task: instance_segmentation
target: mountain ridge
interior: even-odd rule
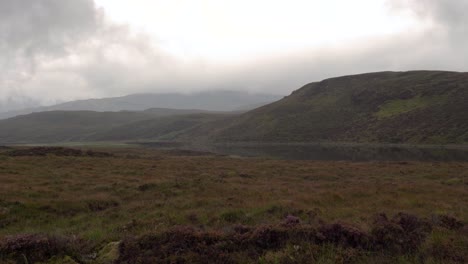
[[[464,143],[468,142],[468,107],[466,103],[468,99],[468,73],[440,71],[411,71],[407,72],[380,72],[351,75],[326,79],[322,81],[310,83],[295,91],[285,98],[278,101],[258,108],[243,114],[226,124],[211,124],[216,131],[208,135],[210,127],[201,127],[181,137],[198,137],[220,142],[354,142],[406,143],[426,144]]]
[[[179,130],[183,130],[200,123],[213,120],[233,113],[225,113],[190,110],[176,110],[164,109],[164,112],[156,111],[131,111],[109,112],[81,111],[47,111],[18,116],[4,120],[0,120],[0,144],[37,143],[83,142],[100,140],[107,141],[111,139],[114,140],[123,133],[134,135],[141,131],[148,135],[145,129],[146,127],[159,129],[168,133],[175,133]],[[128,137],[122,137],[122,139],[128,139]],[[147,137],[152,138],[151,134]],[[138,139],[138,137],[129,139]]]
[[[190,142],[224,143],[229,142],[277,143],[312,142],[343,142],[399,144],[468,144],[468,73],[439,71],[411,71],[409,72],[379,72],[337,77],[307,84],[282,99],[247,112],[233,112],[229,113],[211,112],[186,113],[180,110],[179,114],[167,113],[163,116],[157,114],[168,110],[158,109],[136,112],[61,112],[62,118],[57,119],[52,112],[38,113],[0,121],[0,143],[24,141],[58,142],[63,141],[117,141],[164,140]],[[89,126],[84,126],[88,119],[93,120]],[[107,119],[100,123],[99,118]]]
[[[86,99],[67,102],[54,105],[6,112],[0,113],[0,119],[5,119],[20,115],[23,115],[37,112],[52,111],[94,111],[98,112],[135,111],[141,111],[152,108],[191,110],[195,109],[207,111],[244,111],[249,110],[256,106],[266,104],[279,99],[283,96],[270,94],[251,93],[238,91],[208,91],[189,94],[169,93],[154,94],[152,93],[132,94],[119,97],[115,97],[96,99]]]

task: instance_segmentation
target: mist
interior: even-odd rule
[[[0,111],[5,111],[78,99],[111,97],[137,93],[158,93],[175,92],[188,93],[209,90],[235,90],[286,95],[307,83],[331,77],[373,71],[435,70],[464,71],[468,68],[468,51],[465,47],[468,43],[468,19],[462,12],[468,9],[468,1],[415,0],[411,1],[392,0],[386,1],[385,5],[390,15],[404,15],[413,17],[418,22],[416,27],[388,35],[357,38],[344,43],[297,48],[274,54],[269,53],[242,57],[234,61],[214,61],[208,58],[177,55],[161,48],[162,39],[126,24],[113,21],[106,11],[91,0],[38,0],[33,2],[26,0],[6,0],[0,2]]]

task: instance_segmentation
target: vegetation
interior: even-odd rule
[[[410,99],[405,99],[391,100],[380,106],[379,110],[376,114],[377,117],[382,118],[388,118],[396,116],[413,111],[424,108],[429,107],[433,104],[441,103],[444,102],[445,97],[414,97]]]
[[[134,122],[133,122],[102,131],[86,137],[86,141],[109,141],[142,140],[172,140],[178,135],[199,125],[223,119],[232,115],[230,114],[214,114],[216,113],[206,114],[194,114],[188,115],[172,116],[161,118],[157,118]]]
[[[195,113],[187,114],[190,110],[148,109],[150,110],[139,112],[103,112],[81,111],[61,111],[41,112],[0,121],[0,142],[7,143],[47,143],[91,141],[132,140],[161,138],[163,137],[170,138],[188,129],[206,122],[224,118],[231,113]]]
[[[245,113],[221,113],[191,110],[152,109],[139,112],[42,112],[0,121],[0,143],[50,143],[80,141],[142,141],[167,140],[191,142],[274,142],[347,142],[425,144],[468,144],[468,105],[465,100],[468,96],[468,73],[424,71],[413,72],[389,72],[373,73],[335,78],[309,84],[281,100]]]
[[[26,115],[34,112],[55,111],[95,111],[99,112],[140,111],[156,107],[152,112],[157,112],[162,115],[177,114],[204,113],[211,111],[246,111],[265,104],[278,100],[282,96],[267,94],[254,94],[246,92],[236,91],[207,91],[198,93],[186,94],[174,93],[152,94],[133,94],[121,97],[82,100],[72,101],[50,106],[26,109],[2,113],[0,111],[0,119],[4,119],[22,115]]]
[[[254,158],[236,158],[217,156],[199,152],[119,148],[77,149],[42,148],[0,148],[0,263],[206,263],[207,258],[215,263],[466,263],[468,259],[468,230],[465,224],[468,218],[468,163],[410,162],[345,162],[289,161]]]
[[[468,73],[423,71],[412,72],[386,72],[340,77],[309,84],[294,92],[289,96],[279,101],[244,114],[227,123],[217,122],[192,129],[185,138],[199,137],[220,142],[314,142],[320,141],[335,142],[363,142],[429,144],[467,143],[468,120],[467,116],[468,108],[466,101],[468,97]]]
[[[317,142],[318,146],[346,142],[358,145],[362,142],[427,144],[468,143],[468,104],[468,74],[448,72],[386,72],[336,78],[310,84],[277,102],[246,113],[193,113],[182,110],[158,109],[136,112],[117,112],[61,111],[37,113],[0,121],[0,142],[46,143],[88,141],[89,148],[41,147],[0,147],[0,263],[208,263],[397,263],[468,263],[468,162],[377,162],[309,161],[232,157],[197,151],[175,149],[169,150],[129,147],[123,142],[138,141],[144,146],[163,146],[195,141],[281,143]],[[119,148],[106,146],[106,141],[120,142]],[[379,150],[373,148],[369,155],[377,154]]]

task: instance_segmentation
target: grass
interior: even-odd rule
[[[467,111],[467,105],[463,100],[467,95],[467,74],[446,72],[412,71],[414,72],[385,72],[364,74],[334,78],[308,84],[281,100],[238,116],[226,122],[204,124],[180,135],[177,139],[191,141],[198,138],[204,138],[217,142],[343,142],[424,144],[462,144],[466,142],[467,121],[464,115]]]
[[[375,114],[379,118],[388,118],[415,110],[424,108],[430,106],[435,103],[439,103],[445,99],[441,96],[437,97],[418,97],[420,96],[409,99],[405,99],[391,100],[380,106],[379,111]]]
[[[175,226],[186,225],[198,227],[204,230],[222,230],[229,226],[240,224],[251,226],[272,225],[280,222],[288,215],[298,216],[303,223],[312,224],[319,222],[345,222],[367,231],[377,213],[385,213],[391,216],[401,212],[407,212],[428,219],[435,214],[448,214],[466,223],[468,216],[468,163],[456,162],[448,163],[432,162],[339,162],[291,161],[250,158],[234,158],[205,155],[199,156],[181,156],[176,152],[162,152],[153,150],[110,148],[97,150],[113,152],[114,157],[64,157],[52,155],[39,157],[33,156],[12,157],[0,154],[0,237],[23,234],[44,234],[82,238],[96,251],[113,241],[120,241],[131,236],[138,236],[169,230]],[[460,252],[466,236],[455,233],[445,234],[443,230],[430,236],[427,248],[436,246]],[[275,263],[275,255],[295,254],[294,247],[290,246],[280,250],[268,252],[258,259],[259,263]],[[334,250],[345,250],[341,248],[314,248],[314,252],[321,252],[324,259],[316,263],[330,263],[327,256],[335,255]],[[457,244],[449,247],[450,241]]]

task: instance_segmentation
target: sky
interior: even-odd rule
[[[4,111],[79,99],[109,97],[137,93],[194,92],[206,90],[239,90],[259,93],[288,94],[307,83],[337,76],[375,71],[436,70],[468,71],[468,0],[194,0],[0,0],[0,111]]]

